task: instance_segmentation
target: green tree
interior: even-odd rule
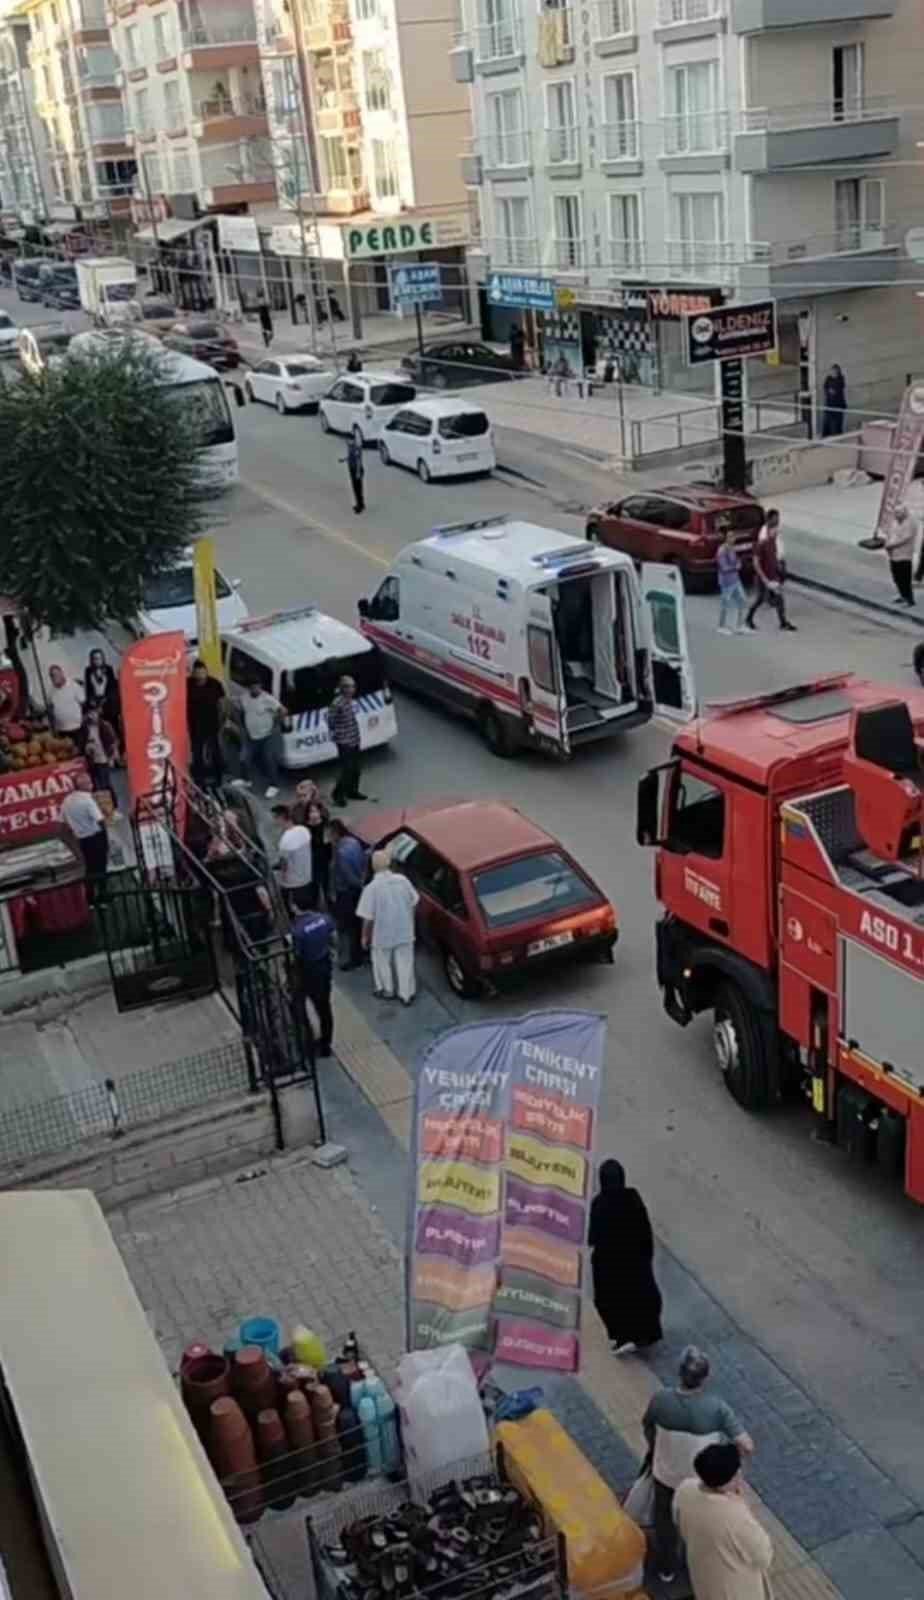
[[[0,591],[13,597],[30,627],[46,626],[55,636],[96,629],[113,620],[128,624],[140,608],[143,588],[150,579],[175,565],[202,526],[203,510],[197,482],[196,418],[181,392],[152,382],[163,355],[136,346],[65,359],[0,390]]]

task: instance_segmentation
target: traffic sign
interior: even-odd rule
[[[488,281],[488,299],[493,305],[547,312],[553,312],[557,306],[554,280],[539,276],[505,273],[492,273]]]
[[[766,353],[777,348],[776,304],[773,299],[741,305],[731,304],[685,316],[687,363],[692,367]]]
[[[412,264],[391,267],[391,289],[393,298],[399,305],[418,304],[440,300],[442,296],[441,272],[438,264]]]

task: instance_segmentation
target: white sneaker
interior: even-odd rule
[[[618,1357],[625,1356],[636,1353],[637,1347],[636,1342],[628,1341],[619,1344],[615,1341],[611,1341],[610,1345],[611,1353]]]
[[[238,778],[231,780],[230,787],[238,789],[252,789],[252,784],[249,780],[245,780],[242,778]]]
[[[728,627],[722,626],[717,627],[717,634],[725,636],[730,636],[731,631]]]
[[[265,798],[268,799],[274,799],[279,793],[279,788],[276,786],[267,787]]]

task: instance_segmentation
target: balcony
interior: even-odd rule
[[[663,154],[660,159],[662,168],[667,171],[706,172],[721,170],[728,165],[729,134],[727,113],[717,110],[709,110],[702,113],[662,117]]]
[[[731,16],[732,28],[736,33],[746,34],[800,26],[836,25],[895,16],[898,0],[731,0]]]
[[[352,90],[343,90],[335,92],[334,103],[319,107],[315,115],[315,124],[318,134],[359,139],[362,132],[362,118],[356,93]]]
[[[828,101],[772,108],[753,108],[743,112],[743,130],[735,136],[735,166],[740,173],[761,173],[882,157],[894,153],[898,143],[900,119],[893,96],[876,96],[857,101],[836,103]]]
[[[487,137],[482,141],[480,151],[485,177],[500,178],[528,177],[532,171],[529,133],[523,129]]]
[[[701,282],[732,281],[738,254],[738,247],[731,241],[680,239],[667,239],[665,243],[668,271],[671,278],[690,278]]]
[[[357,177],[341,186],[329,189],[323,200],[323,209],[335,215],[350,215],[370,209],[370,195],[361,178]]]
[[[268,55],[281,56],[294,54],[294,35],[292,27],[287,17],[273,19],[267,24],[263,52]]]
[[[524,237],[501,236],[485,241],[489,251],[492,269],[514,268],[519,269],[536,269],[539,262],[538,241],[534,238]]]
[[[798,240],[748,244],[743,247],[743,257],[738,273],[739,291],[755,295],[781,297],[826,293],[899,281],[902,269],[904,226],[891,225],[876,227],[853,224],[829,234],[821,234]]]
[[[207,72],[253,64],[257,57],[256,25],[253,19],[242,18],[223,23],[211,22],[180,30],[180,39],[183,66],[186,70]]]
[[[261,97],[235,97],[220,95],[201,101],[194,106],[192,132],[194,138],[207,143],[252,138],[267,134],[267,128],[265,103]]]
[[[540,66],[553,68],[574,62],[574,18],[571,6],[558,6],[547,3],[540,12],[537,31],[537,58]]]
[[[666,43],[711,36],[724,31],[726,26],[726,0],[656,0],[656,17],[654,35],[656,41]]]
[[[522,20],[512,15],[500,21],[477,27],[473,35],[475,68],[484,75],[492,75],[517,69],[525,61]]]
[[[626,275],[642,275],[645,271],[645,246],[641,240],[611,237],[608,242],[609,253],[608,264],[617,280]]]
[[[587,263],[587,248],[584,240],[573,236],[557,236],[552,241],[550,265],[557,271],[568,273],[582,272]]]
[[[641,150],[641,123],[635,119],[601,124],[600,160],[603,171],[609,175],[640,173],[642,169]]]
[[[635,6],[637,0],[593,0],[592,15],[594,19],[593,48],[596,55],[602,57],[637,52],[639,46]]]
[[[324,14],[321,20],[309,22],[303,26],[303,41],[305,49],[312,52],[327,52],[352,43],[352,24],[348,6],[335,0],[327,0],[323,7]]]
[[[547,172],[550,177],[569,178],[580,176],[581,170],[581,153],[578,126],[560,126],[545,130],[545,135]]]

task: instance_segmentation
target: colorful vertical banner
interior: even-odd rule
[[[186,776],[189,760],[189,739],[187,721],[187,641],[182,631],[152,635],[134,643],[123,656],[120,672],[120,694],[123,716],[128,777],[133,800],[161,792],[171,768],[180,777]]]
[[[918,453],[924,440],[924,383],[918,382],[908,386],[905,391],[897,423],[893,432],[891,453],[888,467],[883,483],[883,490],[875,532],[876,538],[885,539],[891,531],[895,512],[904,501],[914,474]]]
[[[217,612],[215,552],[214,541],[208,537],[202,537],[195,542],[193,560],[194,588],[197,622],[197,653],[208,669],[209,675],[222,682],[224,677],[222,664]]]
[[[550,1010],[505,1023],[476,1024],[447,1031],[425,1051],[417,1074],[410,1234],[407,1253],[407,1343],[410,1350],[460,1341],[474,1353],[519,1365],[569,1372],[579,1369],[583,1257],[593,1180],[593,1149],[606,1042],[606,1019],[594,1013]]]

